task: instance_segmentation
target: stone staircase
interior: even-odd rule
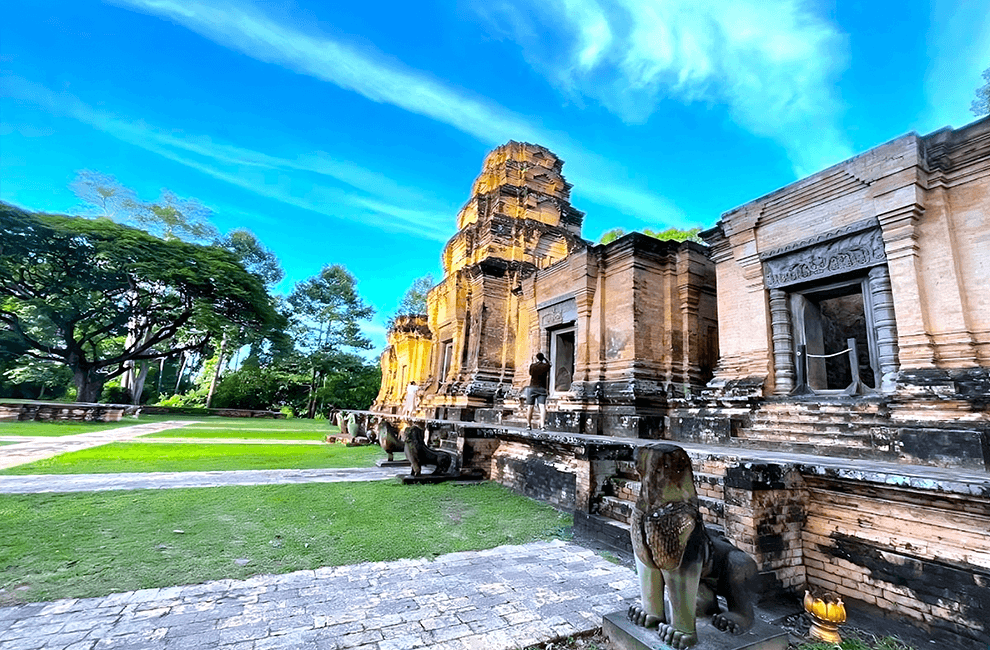
[[[640,491],[640,482],[634,464],[630,462],[618,462],[617,473],[609,479],[605,494],[597,498],[590,518],[597,533],[596,538],[622,552],[632,553],[629,531],[630,518]],[[724,490],[725,462],[706,457],[692,458],[695,482],[701,512],[707,525],[723,529],[725,518]]]
[[[877,402],[864,402],[860,400],[834,403],[808,402],[765,403],[753,414],[749,422],[734,431],[729,445],[745,448],[855,458],[871,458],[875,456],[875,432],[879,427],[890,427],[890,419],[885,406]]]

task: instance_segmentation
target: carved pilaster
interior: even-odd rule
[[[894,390],[894,377],[899,369],[896,319],[889,272],[886,264],[870,269],[869,280],[874,327],[876,332],[880,374],[879,387],[881,391],[888,392]]]
[[[878,216],[882,228],[897,327],[899,360],[902,365],[914,368],[935,367],[934,348],[925,322],[920,290],[918,267],[919,259],[919,245],[916,224],[925,210],[920,204],[912,204]]]
[[[775,383],[774,388],[774,394],[781,395],[789,394],[795,388],[795,369],[793,352],[794,346],[793,334],[787,295],[782,289],[770,289],[770,310]]]

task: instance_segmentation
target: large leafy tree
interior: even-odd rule
[[[104,382],[125,372],[128,362],[172,357],[186,351],[203,349],[215,334],[227,327],[256,331],[277,327],[280,319],[260,278],[244,269],[232,253],[218,247],[193,244],[174,239],[165,240],[107,219],[93,219],[29,213],[6,204],[0,204],[0,320],[31,358],[65,364],[72,372],[79,402],[98,401]]]

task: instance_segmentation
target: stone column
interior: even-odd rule
[[[876,378],[877,388],[883,392],[893,391],[895,378],[899,368],[897,340],[897,326],[889,272],[886,264],[872,268],[869,272],[869,287],[871,296],[872,312],[878,350],[880,378]]]
[[[803,531],[809,494],[800,473],[791,467],[774,464],[745,463],[727,468],[724,480],[725,534],[731,542],[754,558],[762,574],[771,579],[772,588],[792,592],[804,586],[806,577],[803,555]]]
[[[788,395],[795,387],[794,340],[787,293],[780,289],[770,289],[770,306],[774,372],[774,395]]]

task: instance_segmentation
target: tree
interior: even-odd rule
[[[986,83],[981,87],[976,90],[976,96],[971,105],[971,112],[978,117],[986,115],[990,115],[990,67],[982,73],[982,78]]]
[[[287,301],[295,311],[298,345],[309,361],[311,369],[310,398],[307,410],[308,417],[313,417],[316,406],[316,389],[321,372],[325,372],[325,363],[329,355],[338,352],[343,348],[368,349],[372,343],[361,333],[360,322],[371,318],[375,310],[364,304],[358,295],[354,277],[341,265],[326,265],[317,276],[296,284]]]
[[[388,320],[387,325],[390,329],[398,316],[415,315],[426,314],[428,309],[427,297],[429,292],[433,287],[435,282],[431,273],[414,280],[401,299],[396,311]]]
[[[96,401],[105,382],[125,372],[127,362],[173,357],[185,351],[201,350],[216,333],[229,326],[258,331],[280,326],[280,319],[260,279],[244,269],[230,252],[216,247],[160,239],[142,231],[107,220],[29,213],[6,204],[0,204],[0,319],[32,358],[65,364],[72,372],[79,402]]]
[[[698,243],[704,243],[699,234],[702,228],[698,227],[685,230],[672,227],[662,231],[656,231],[649,229],[644,229],[641,233],[661,240],[684,241],[694,241]],[[621,228],[614,228],[603,233],[599,242],[601,244],[607,244],[622,237],[627,233]]]
[[[284,272],[276,255],[268,249],[264,247],[252,232],[246,229],[235,229],[214,241],[215,245],[231,252],[243,265],[247,270],[259,276],[267,286],[271,287],[281,281],[284,276]]]
[[[621,228],[613,228],[603,233],[600,239],[599,244],[607,244],[620,238],[624,236],[627,233]]]
[[[84,203],[84,211],[89,214],[114,219],[124,219],[139,209],[141,204],[134,191],[122,185],[114,176],[91,170],[79,170],[76,179],[69,185],[73,191]]]
[[[180,198],[171,191],[163,187],[158,203],[141,201],[133,190],[122,185],[114,176],[91,170],[80,170],[70,187],[84,203],[84,212],[91,215],[107,217],[115,221],[141,227],[165,239],[179,238],[189,241],[206,242],[218,236],[217,230],[209,221],[212,211],[197,200]]]

